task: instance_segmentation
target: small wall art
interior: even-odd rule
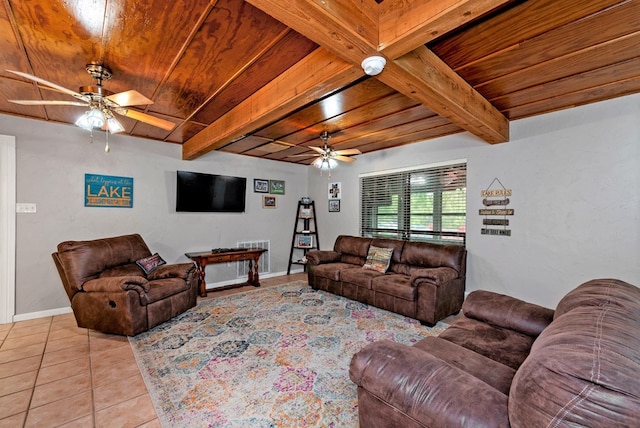
[[[328,211],[331,212],[340,212],[340,200],[329,200],[329,206]]]
[[[312,248],[313,246],[313,237],[310,235],[298,235],[297,240],[296,246],[299,248]]]
[[[254,179],[254,192],[259,193],[269,193],[269,180],[261,179]]]
[[[281,180],[270,180],[270,192],[271,194],[284,195],[285,193],[285,181]]]
[[[262,204],[263,208],[276,208],[277,204],[277,201],[275,196],[271,196],[265,195],[263,197],[263,202]]]
[[[341,193],[341,182],[332,182],[334,183],[329,183],[328,188],[328,199],[330,200],[341,199],[342,194]]]

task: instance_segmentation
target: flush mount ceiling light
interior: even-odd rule
[[[380,74],[383,70],[386,64],[386,59],[381,56],[371,56],[366,58],[362,61],[361,66],[366,74],[370,76],[374,76]]]

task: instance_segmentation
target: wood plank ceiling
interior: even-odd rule
[[[364,153],[466,131],[491,144],[509,141],[508,121],[640,92],[640,0],[420,0],[160,0],[141,2],[134,0],[3,0],[0,9],[0,113],[71,124],[87,109],[79,106],[25,106],[6,101],[10,99],[69,100],[70,96],[43,88],[4,69],[26,72],[73,90],[92,83],[84,65],[91,62],[109,65],[115,76],[103,85],[113,93],[134,89],[155,102],[138,110],[176,124],[169,132],[126,117],[118,117],[130,135],[183,145],[183,159],[193,159],[215,150],[309,165],[317,154],[307,147],[320,145],[319,133],[329,131],[334,149],[358,148]],[[359,63],[369,55],[382,55],[388,62],[383,72],[375,77],[366,76]]]

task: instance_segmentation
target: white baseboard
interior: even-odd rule
[[[67,307],[42,311],[23,314],[18,315],[14,315],[13,322],[25,321],[28,320],[47,317],[52,316],[65,314],[72,313],[71,306]]]

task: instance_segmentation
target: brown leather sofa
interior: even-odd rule
[[[53,258],[70,301],[78,326],[103,332],[133,336],[170,319],[196,305],[198,276],[195,263],[163,264],[148,274],[135,262],[153,255],[139,234],[122,236],[86,241],[67,241],[59,244]]]
[[[323,290],[419,320],[424,324],[431,325],[444,318],[459,311],[464,299],[466,271],[466,251],[463,246],[434,244],[423,242],[413,242],[389,239],[376,239],[341,235],[336,238],[333,250],[313,250],[306,253],[309,285],[313,288]],[[371,246],[392,249],[391,259],[388,269],[383,273],[369,269],[362,269]]]
[[[364,428],[459,427],[637,427],[640,422],[640,289],[620,280],[600,279],[587,282],[567,294],[559,303],[555,311],[521,301],[511,297],[484,291],[471,292],[463,306],[463,317],[437,337],[428,337],[412,346],[384,341],[369,344],[353,357],[349,375],[358,388],[358,407],[360,426]]]

